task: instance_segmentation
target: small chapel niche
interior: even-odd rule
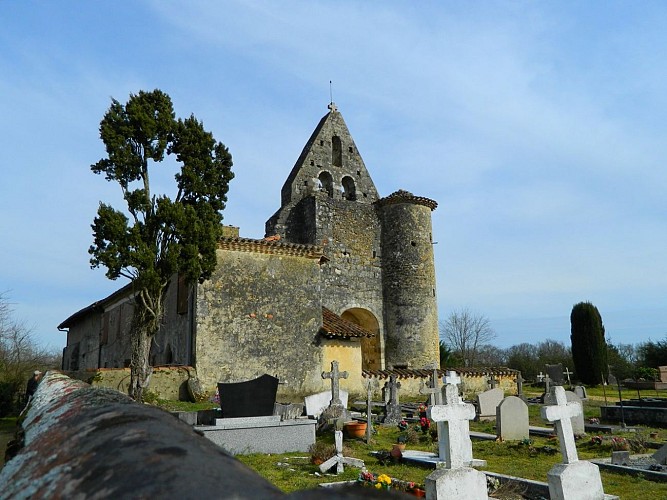
[[[326,171],[322,171],[318,177],[321,187],[321,189],[327,193],[328,197],[333,198],[333,179],[330,173]]]
[[[332,136],[332,165],[338,167],[342,167],[342,145],[341,140],[339,136]]]
[[[343,194],[343,198],[349,201],[355,201],[357,198],[356,193],[356,189],[354,181],[351,177],[345,176],[342,180]]]

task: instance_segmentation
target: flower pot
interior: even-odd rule
[[[420,488],[416,488],[410,491],[411,494],[417,497],[425,497],[425,490]]]
[[[394,447],[398,447],[398,450],[399,448],[401,452],[405,451],[406,445],[406,443],[398,443],[394,444]]]
[[[400,459],[405,448],[405,444],[400,443],[402,444],[394,444],[392,449],[390,452],[390,456],[395,459]]]
[[[348,422],[344,424],[344,429],[348,437],[353,438],[361,438],[365,437],[367,426],[367,422]]]

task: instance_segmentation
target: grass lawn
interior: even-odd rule
[[[546,482],[548,471],[557,463],[561,462],[558,439],[551,438],[531,437],[531,443],[483,441],[473,441],[473,453],[475,458],[487,460],[486,470]],[[339,476],[331,475],[319,475],[318,466],[311,464],[309,453],[292,453],[281,455],[241,455],[236,457],[286,492],[316,487],[318,483],[351,480],[357,479],[359,469],[346,466],[344,473]],[[369,453],[379,450],[390,450],[399,433],[397,427],[380,427],[369,446],[362,440],[344,440],[345,454],[365,461],[367,469],[376,474],[383,473],[398,479],[422,483],[431,470],[415,466],[389,462],[383,463]],[[645,500],[664,500],[667,496],[667,484],[601,471],[602,481],[606,493],[618,495],[622,498],[641,498]],[[590,436],[576,442],[580,459],[602,458],[611,456],[611,446],[608,439],[601,445],[591,444]],[[435,451],[435,447],[427,435],[420,435],[419,443],[408,444],[406,448],[427,451]],[[494,423],[471,422],[471,430],[495,434]],[[531,425],[546,425],[539,416],[539,405],[529,405]],[[586,415],[599,417],[599,402],[587,401],[584,406]],[[667,439],[667,430],[643,428],[640,432],[647,435],[650,430],[660,432],[660,439]],[[333,443],[333,435],[318,436],[318,441]],[[630,438],[636,434],[627,433],[626,437]]]

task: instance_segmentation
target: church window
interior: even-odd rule
[[[348,146],[348,151],[349,153],[353,153],[353,148],[351,145],[349,148]]]
[[[357,176],[361,176],[361,170],[357,170]]]
[[[320,140],[320,146],[324,146],[324,141],[322,140]]]
[[[324,171],[320,173],[318,178],[320,182],[322,190],[326,191],[329,197],[333,198],[333,178],[329,172]]]
[[[343,194],[343,198],[350,201],[353,201],[357,199],[356,194],[356,190],[355,186],[354,181],[351,177],[345,176],[342,180]]]
[[[342,167],[342,147],[341,140],[339,136],[332,136],[332,164],[338,167]]]

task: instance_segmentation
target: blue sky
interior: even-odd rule
[[[667,184],[667,32],[664,28],[667,6],[664,2],[508,2],[286,1],[0,2],[0,166],[2,174],[0,204],[0,289],[12,299],[17,317],[33,328],[39,342],[61,349],[67,337],[55,328],[65,317],[122,286],[89,267],[90,226],[100,200],[120,205],[120,191],[88,168],[105,154],[97,129],[112,97],[125,103],[130,93],[158,88],[172,96],[178,117],[194,114],[232,151],[235,167],[224,222],[241,227],[241,236],[262,238],[264,223],[279,206],[281,186],[329,102],[329,80],[333,81],[333,95],[382,197],[400,188],[440,202],[433,216],[440,318],[464,306],[489,318],[501,347],[549,338],[569,343],[569,314],[575,302],[590,301],[599,308],[612,343],[631,343],[662,339],[667,333],[667,213],[665,195]],[[168,169],[158,180],[167,194],[173,185]]]

